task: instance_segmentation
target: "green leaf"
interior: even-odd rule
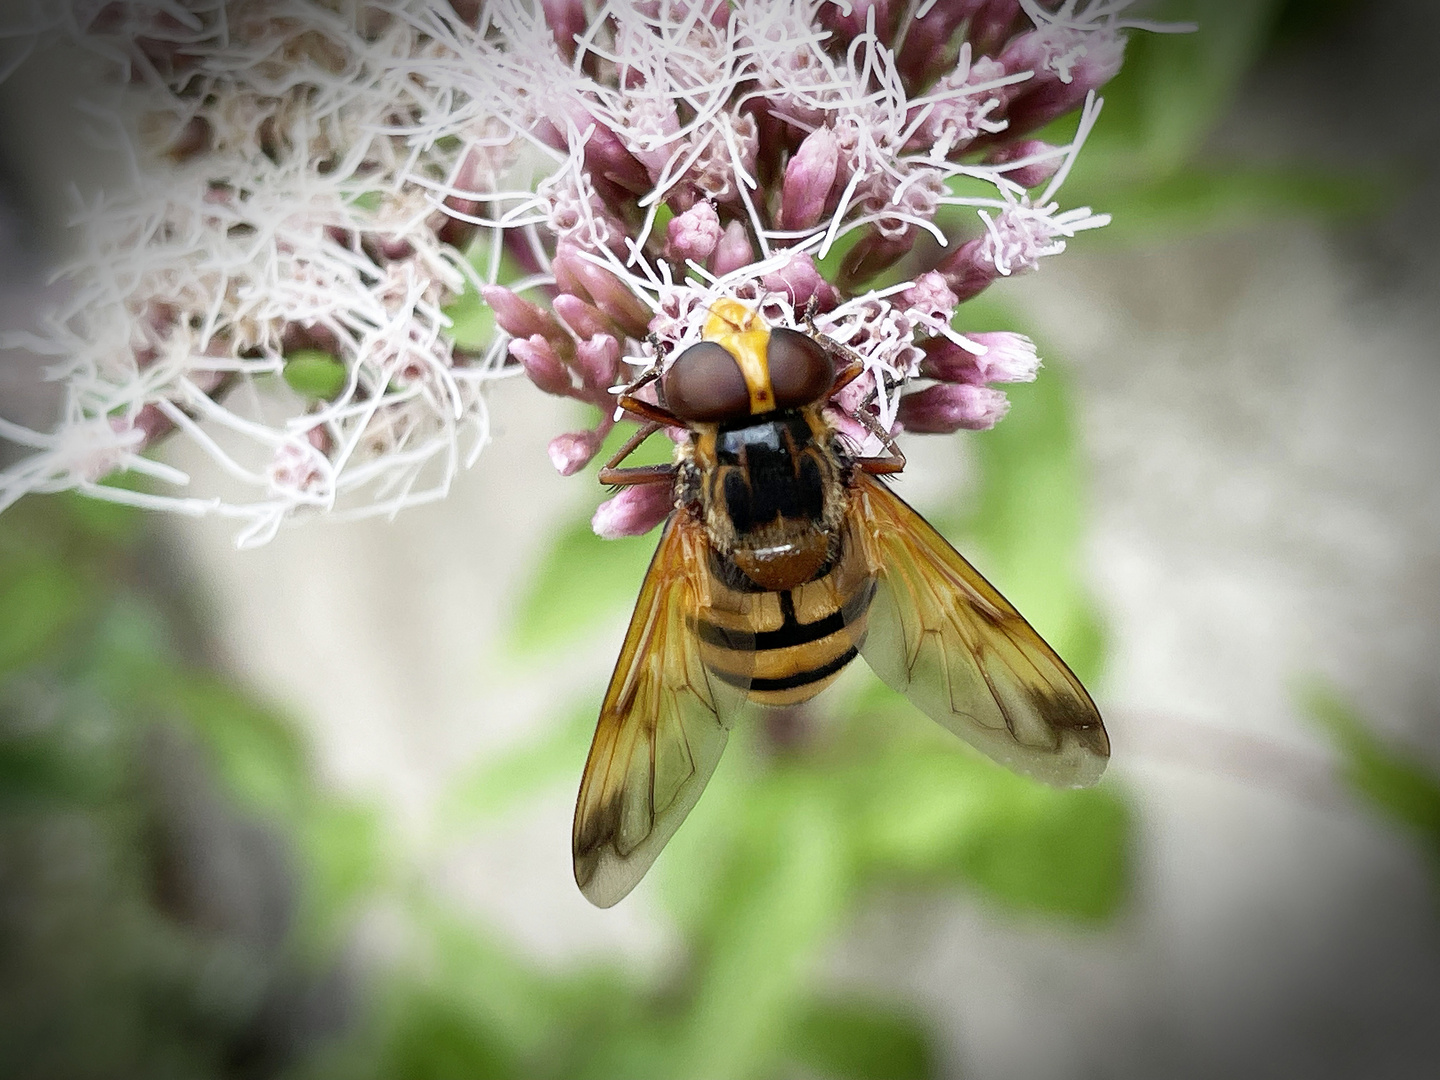
[[[478,352],[487,348],[495,337],[496,327],[494,312],[484,300],[475,285],[467,280],[464,290],[460,296],[444,308],[444,312],[452,321],[450,335],[456,347],[471,352]]]
[[[847,910],[852,895],[841,826],[829,793],[810,776],[781,771],[749,791],[743,819],[729,824],[739,832],[699,937],[701,943],[696,985],[668,1075],[697,1080],[737,1080],[759,1074],[783,1049],[799,999],[819,949]]]
[[[839,1080],[923,1080],[937,1074],[936,1056],[926,1029],[912,1017],[887,1008],[863,1005],[853,1002],[811,1002],[795,1020],[788,1038],[789,1055],[808,1071]]]
[[[1229,106],[1269,38],[1280,7],[1279,0],[1174,0],[1147,9],[1145,18],[1163,21],[1193,21],[1200,27],[1192,34],[1131,33],[1122,70],[1102,91],[1106,104],[1100,121],[1076,164],[1075,178],[1113,176],[1124,167],[1121,159],[1130,159],[1129,170],[1139,175],[1172,172],[1193,156]],[[1041,136],[1068,140],[1075,124],[1072,116]]]
[[[0,576],[0,611],[5,615],[0,621],[0,679],[50,653],[87,612],[89,583],[85,574],[45,559],[29,558],[19,565],[8,566]]]
[[[1233,166],[1216,169],[1189,167],[1165,176],[1138,182],[1096,182],[1091,189],[1082,184],[1066,185],[1066,199],[1072,203],[1088,203],[1112,215],[1112,223],[1086,242],[1129,243],[1147,237],[1196,232],[1258,220],[1272,220],[1278,216],[1346,220],[1376,214],[1395,200],[1394,191],[1403,186],[1396,178],[1359,173],[1348,175],[1300,166],[1270,168],[1247,166]]]
[[[1060,791],[1012,773],[955,744],[939,743],[932,746],[902,748],[856,763],[842,784],[852,797],[852,827],[858,868],[870,880],[887,880],[898,874],[932,882],[960,880],[1010,907],[1092,920],[1110,916],[1123,899],[1128,880],[1130,821],[1125,805],[1108,787]]]
[[[1344,760],[1343,777],[1350,787],[1386,816],[1415,832],[1426,846],[1429,855],[1440,871],[1440,778],[1412,758],[1385,746],[1365,726],[1358,714],[1324,686],[1313,685],[1301,692],[1302,705],[1330,736]]]
[[[816,260],[816,265],[821,276],[827,281],[835,281],[839,278],[841,267],[847,255],[860,241],[866,230],[856,229],[838,238],[824,257]],[[993,198],[993,185],[990,189]]]
[[[577,1078],[585,1073],[574,1065],[594,1057],[600,1037],[615,1034],[621,1022],[635,1012],[636,998],[626,985],[590,971],[581,976],[554,975],[489,937],[471,914],[457,915],[436,901],[432,887],[402,878],[395,883],[405,887],[387,895],[406,934],[406,947],[390,958],[360,1023],[349,1025],[345,1039],[313,1055],[299,1075],[310,1080],[386,1080],[396,1077],[426,1077],[442,1080],[465,1077]],[[331,823],[341,836],[370,833],[369,826],[352,820]]]
[[[493,341],[497,331],[493,310],[486,304],[475,283],[467,277],[462,293],[442,310],[452,321],[450,335],[456,347],[471,352],[481,352],[487,349]],[[467,260],[483,280],[490,280],[493,247],[490,235],[482,230],[466,254]],[[501,283],[513,282],[524,276],[524,270],[511,254],[502,247],[494,281]]]
[[[955,868],[969,882],[1008,906],[1098,921],[1113,915],[1123,900],[1129,877],[1129,815],[1125,804],[1108,789],[1056,791],[1026,780],[1024,788],[1016,787],[1005,800],[1005,814],[989,818],[956,855]]]
[[[652,228],[652,236],[659,238],[663,241],[666,236],[669,223],[674,217],[674,211],[668,204],[662,202],[657,208]]]
[[[663,1004],[658,1009],[653,994],[643,994],[616,973],[601,971],[568,980],[561,990],[563,1011],[558,1018],[559,1033],[543,1056],[551,1066],[544,1074],[560,1080],[670,1080],[674,1075],[670,1068],[679,1017]]]
[[[137,508],[67,491],[51,497],[44,496],[31,498],[53,498],[57,504],[57,513],[67,526],[71,526],[94,542],[114,547],[124,547],[137,539],[143,526],[144,518],[142,511]],[[138,490],[149,482],[149,478],[133,472],[114,473],[100,481],[101,486]]]
[[[477,235],[474,241],[466,253],[467,260],[481,278],[488,281],[493,258],[492,233],[482,230]],[[495,280],[502,284],[515,281],[525,276],[525,270],[510,252],[502,246]]]
[[[410,908],[426,938],[425,983],[466,1012],[481,1029],[494,1033],[506,1056],[516,1059],[541,1051],[552,1041],[566,1018],[560,985],[553,977],[488,937],[471,920],[454,916],[427,897],[417,897]]]
[[[627,608],[633,605],[656,546],[655,534],[604,541],[592,532],[589,513],[562,529],[537,570],[522,602],[510,646],[520,655],[530,654],[580,638],[604,620],[622,621]]]
[[[298,924],[311,945],[327,951],[340,943],[356,904],[383,882],[388,866],[382,843],[382,820],[376,807],[333,800],[311,799],[309,808],[295,828],[304,871],[301,883],[301,908]]]
[[[449,827],[468,828],[476,818],[490,817],[509,809],[522,800],[555,783],[576,784],[578,780],[597,719],[599,695],[581,706],[537,740],[484,757],[474,768],[461,775],[442,800],[438,815]]]
[[[418,990],[406,1001],[402,1011],[396,1016],[376,1075],[382,1078],[394,1077],[409,1080],[502,1080],[523,1075],[517,1059],[507,1051],[503,1037],[441,991]]]
[[[1085,682],[1097,677],[1104,652],[1103,631],[1081,577],[1081,545],[1084,529],[1085,476],[1077,444],[1070,392],[1063,371],[1052,365],[1044,368],[1036,382],[1005,387],[1013,405],[1007,417],[992,430],[975,435],[973,442],[981,479],[973,511],[963,529],[980,545],[972,560]]]
[[[657,543],[658,531],[638,537],[604,540],[595,535],[590,523],[595,508],[610,493],[593,483],[594,499],[586,502],[580,515],[563,527],[542,559],[519,606],[516,624],[508,645],[519,655],[527,655],[579,639],[607,620],[620,620],[634,604]],[[672,460],[673,447],[669,440],[657,434],[641,447],[625,464],[642,465]],[[594,478],[600,463],[608,459],[633,430],[628,424],[613,429],[596,458],[582,475]]]
[[[297,392],[309,397],[328,400],[333,398],[345,388],[349,376],[344,365],[330,353],[316,349],[300,349],[286,356],[283,372],[284,380]]]
[[[94,781],[93,772],[80,765],[47,740],[27,738],[0,740],[0,811],[10,810],[22,805],[41,803],[70,802],[89,799],[103,790]]]
[[[289,723],[225,682],[207,674],[157,667],[153,674],[156,703],[171,708],[200,740],[227,789],[246,805],[293,821],[306,801],[313,783],[303,747]]]

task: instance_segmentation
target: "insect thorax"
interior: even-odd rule
[[[717,556],[763,590],[789,589],[816,577],[836,556],[847,502],[842,465],[830,430],[816,409],[785,410],[697,430],[688,454],[691,482],[710,541]]]

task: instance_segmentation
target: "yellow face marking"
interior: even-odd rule
[[[702,332],[703,340],[719,343],[736,359],[747,387],[752,414],[770,411],[776,407],[768,366],[767,351],[770,329],[755,311],[735,299],[722,298],[712,305]]]

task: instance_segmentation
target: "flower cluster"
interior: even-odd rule
[[[596,426],[556,437],[549,456],[566,475],[590,462],[614,423],[617,388],[698,338],[707,307],[720,295],[743,299],[772,321],[812,326],[863,359],[867,373],[830,402],[833,421],[860,445],[883,431],[948,432],[993,426],[1008,406],[997,383],[1034,378],[1038,362],[1030,341],[1014,334],[959,333],[955,308],[997,279],[1025,271],[1104,218],[1085,208],[1063,211],[1053,199],[1100,108],[1094,92],[1121,67],[1128,0],[852,0],[616,0],[596,6],[577,0],[295,0],[123,0],[103,5],[71,0],[28,28],[31,43],[66,33],[94,54],[104,101],[89,105],[131,161],[131,174],[87,201],[76,218],[85,253],[64,271],[67,298],[16,343],[50,359],[67,392],[61,424],[49,435],[0,420],[0,435],[37,450],[0,478],[0,508],[26,491],[76,487],[99,496],[242,519],[241,543],[260,543],[302,511],[380,513],[438,496],[486,441],[485,382],[511,374],[599,409]],[[231,488],[203,496],[187,492],[189,477],[143,452],[169,433],[186,437],[218,463]],[[652,490],[633,490],[601,507],[596,531],[616,535],[650,529],[668,509]],[[138,492],[98,482],[125,467],[180,493]],[[1078,107],[1071,141],[1052,146],[1032,134]],[[482,303],[494,319],[489,333],[468,333],[457,319]]]

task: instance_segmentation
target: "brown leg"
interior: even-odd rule
[[[614,468],[607,465],[600,470],[599,478],[600,484],[619,487],[656,483],[668,483],[673,481],[676,469],[673,463],[625,468]]]
[[[829,352],[843,358],[844,364],[839,369],[829,393],[833,395],[859,377],[865,370],[864,359],[853,350],[837,342],[832,341],[819,335],[818,340],[822,341]]]
[[[853,459],[854,466],[864,472],[874,475],[899,473],[904,470],[905,460],[903,454],[897,451],[886,457],[866,457]]]
[[[901,472],[905,465],[905,458],[889,433],[882,428],[863,405],[860,409],[850,414],[880,440],[888,451],[887,457],[864,457],[853,459],[854,466],[871,474],[889,474]],[[863,359],[851,349],[837,343],[831,343],[832,350],[847,358],[847,365],[839,370],[829,393],[830,397],[860,376],[865,370]],[[873,400],[873,391],[866,401]]]
[[[634,396],[637,391],[657,379],[660,373],[658,361],[624,390],[617,401],[621,408],[660,426],[686,426],[685,422],[675,415],[657,404],[652,404],[639,399]]]
[[[661,406],[648,403],[634,397],[628,391],[619,397],[619,404],[621,408],[657,425],[657,427],[666,426],[687,427],[686,422]]]
[[[849,360],[845,367],[839,370],[826,397],[832,396],[859,377],[864,372],[865,368],[862,360],[857,357]]]
[[[880,439],[889,453],[883,457],[863,457],[854,459],[854,465],[863,471],[872,474],[891,474],[901,472],[906,462],[903,452],[899,449],[890,433],[884,430],[867,410],[862,408],[859,412],[852,415],[873,434]]]
[[[673,463],[625,468],[618,468],[619,464],[637,449],[647,439],[666,425],[656,421],[648,421],[632,434],[609,461],[600,470],[599,479],[602,484],[616,486],[631,486],[641,484],[667,482],[673,478],[675,467]]]

